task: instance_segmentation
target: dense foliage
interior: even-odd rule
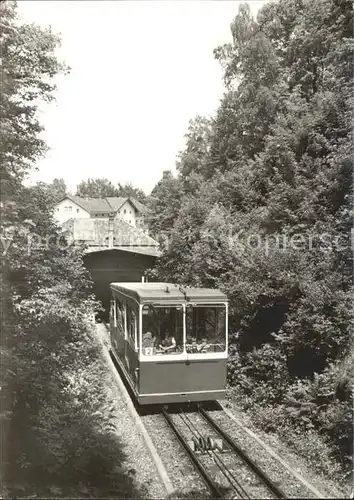
[[[51,197],[52,203],[55,203],[59,201],[68,193],[68,189],[65,182],[63,178],[54,178],[52,182],[47,184],[48,183],[41,183],[45,189],[47,189],[49,196]]]
[[[102,371],[98,373],[99,348],[92,337],[92,318],[97,305],[91,294],[91,282],[82,260],[82,249],[73,247],[60,234],[51,216],[52,203],[66,190],[65,183],[59,179],[48,185],[42,183],[26,188],[23,182],[39,157],[45,153],[46,145],[40,137],[42,127],[38,119],[38,106],[41,101],[51,101],[54,97],[54,76],[67,69],[56,58],[55,49],[60,40],[50,31],[31,25],[21,25],[16,18],[16,3],[1,2],[0,32],[1,94],[0,108],[2,129],[0,144],[1,184],[1,218],[0,222],[2,255],[0,271],[1,313],[1,464],[2,498],[34,496],[43,498],[50,497],[114,496],[131,498],[138,496],[130,477],[118,466],[125,463],[121,443],[107,426],[108,421],[97,413],[104,403]]]
[[[147,198],[144,192],[138,188],[135,188],[129,183],[123,185],[119,183],[115,185],[109,180],[105,178],[89,179],[87,181],[83,181],[78,184],[76,192],[76,196],[98,198],[109,197],[133,197],[142,203],[146,203]]]
[[[229,381],[237,390],[235,396],[244,406],[252,409],[255,419],[268,430],[281,431],[291,442],[291,436],[307,433],[317,436],[321,443],[311,457],[326,469],[323,449],[348,466],[352,449],[352,411],[351,388],[353,372],[352,313],[352,257],[350,248],[352,173],[352,140],[351,131],[353,58],[353,14],[351,1],[343,0],[282,0],[264,5],[255,21],[247,5],[243,5],[231,25],[233,43],[216,48],[215,57],[222,63],[227,90],[213,119],[196,118],[190,124],[185,147],[177,163],[178,177],[166,172],[152,193],[150,224],[152,232],[165,234],[163,254],[151,276],[188,284],[220,287],[230,298],[231,335]],[[301,452],[306,448],[304,441],[296,440]]]

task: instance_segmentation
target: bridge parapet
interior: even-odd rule
[[[98,252],[110,249],[118,249],[124,251],[154,256],[156,257],[160,255],[159,245],[157,241],[152,238],[141,229],[132,226],[120,219],[115,219],[110,217],[109,219],[71,219],[65,222],[62,226],[63,232],[67,234],[74,242],[83,243],[87,245],[86,253]]]

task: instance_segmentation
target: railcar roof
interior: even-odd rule
[[[227,301],[227,296],[218,289],[187,287],[181,287],[172,283],[149,283],[136,282],[132,283],[111,283],[111,289],[135,298],[141,303],[156,301],[176,302],[181,303],[185,301],[210,302],[223,302]]]

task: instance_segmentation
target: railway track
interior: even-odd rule
[[[205,409],[199,407],[196,412],[186,413],[180,408],[176,412],[172,412],[167,409],[162,410],[163,417],[188,455],[193,465],[205,484],[213,498],[223,498],[227,499],[242,498],[272,498],[285,499],[286,495],[228,434],[218,425]]]
[[[204,408],[198,405],[198,410],[186,413],[182,408],[177,408],[177,411],[170,411],[175,405],[171,405],[165,409],[161,410],[154,416],[162,418],[166,425],[178,440],[187,456],[183,458],[180,453],[180,460],[185,463],[182,467],[185,475],[187,468],[185,462],[192,462],[194,474],[186,473],[190,476],[192,488],[198,482],[200,486],[210,493],[211,498],[233,499],[238,498],[259,498],[270,499],[277,498],[282,499],[287,497],[273,481],[259,467],[247,454],[215,421]],[[147,431],[156,445],[160,439],[155,435],[154,429],[159,428],[159,424],[147,426]],[[217,447],[219,442],[223,443],[222,450]],[[146,420],[143,416],[142,421],[146,427]],[[108,324],[103,325],[108,331]],[[207,446],[214,443],[216,447]],[[119,372],[118,366],[111,357]],[[127,385],[128,392],[133,396]]]
[[[203,494],[202,498],[212,497],[229,499],[240,498],[326,498],[288,468],[279,469],[279,463],[272,463],[267,450],[267,458],[256,452],[253,442],[249,443],[251,437],[240,436],[241,430],[229,417],[225,419],[227,412],[222,406],[212,407],[192,406],[186,403],[183,407],[186,411],[176,405],[170,405],[163,410],[158,405],[133,409],[132,403],[132,412],[143,427],[151,443],[147,445],[150,450],[163,481],[168,483],[167,493],[175,492],[193,494],[193,498],[199,498],[198,494]],[[224,420],[228,421],[227,429],[242,445],[241,447],[225,430]],[[129,401],[134,398],[128,385],[124,383]],[[121,378],[123,375],[111,356],[114,365]],[[286,493],[278,486],[280,483],[286,488]],[[109,349],[109,340],[105,344]],[[165,471],[161,476],[161,468]],[[104,324],[107,331],[109,326]]]

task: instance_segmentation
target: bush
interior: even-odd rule
[[[266,344],[259,348],[247,353],[243,353],[238,350],[236,346],[230,346],[230,354],[228,364],[228,381],[231,385],[239,387],[247,394],[251,393],[255,401],[281,402],[284,390],[288,382],[288,376],[285,357],[281,352],[277,345]]]
[[[348,382],[353,369],[349,361],[353,358],[352,349],[343,360],[331,364],[320,374],[315,374],[312,379],[291,378],[287,370],[287,361],[278,344],[267,344],[244,354],[236,343],[230,345],[230,355],[228,365],[228,381],[230,385],[230,395],[244,410],[249,412],[255,424],[267,432],[275,432],[309,460],[316,458],[316,467],[323,472],[339,474],[340,468],[348,472],[351,466],[353,447],[353,429],[352,425],[353,415],[351,391]],[[342,401],[338,400],[338,383],[342,388],[340,394]]]
[[[18,329],[17,366],[16,381],[12,386],[15,396],[13,403],[8,435],[4,444],[8,457],[3,471],[5,487],[9,497],[23,496],[58,497],[89,497],[144,498],[147,492],[135,489],[132,479],[124,468],[125,455],[122,444],[116,434],[111,419],[114,414],[114,402],[108,399],[105,392],[105,368],[101,364],[100,346],[95,338],[95,329],[93,321],[94,302],[89,298],[73,304],[64,292],[64,287],[60,286],[52,289],[42,290],[32,297],[21,302],[16,309],[21,324],[27,326]]]

